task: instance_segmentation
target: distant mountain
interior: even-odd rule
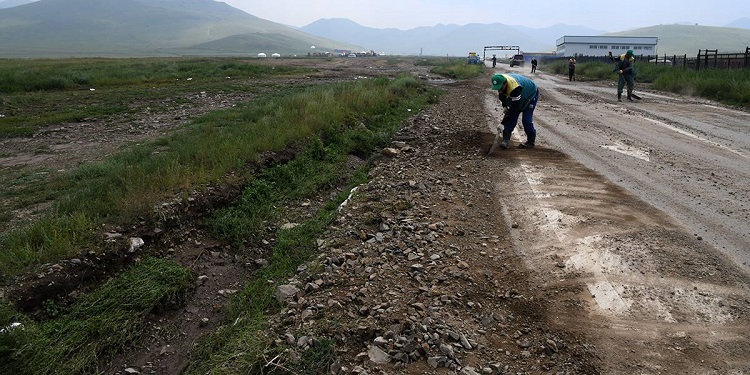
[[[750,44],[750,18],[741,18],[731,23],[731,27],[716,27],[692,25],[661,25],[607,34],[600,30],[561,24],[539,29],[501,24],[444,24],[407,30],[369,28],[347,19],[321,19],[301,28],[293,28],[256,17],[218,1],[209,0],[0,0],[0,58],[17,57],[152,56],[207,55],[255,55],[259,52],[304,55],[311,52],[324,52],[336,49],[358,51],[371,50],[393,54],[442,56],[465,56],[472,51],[482,53],[485,46],[519,46],[523,52],[555,52],[557,39],[563,36],[608,35],[659,36],[658,54],[696,54],[699,49],[717,49],[721,52],[744,51]],[[502,56],[513,52],[490,51]]]
[[[680,25],[676,24],[654,26],[607,34],[618,36],[655,36],[659,38],[657,49],[657,54],[678,55],[686,54],[690,56],[697,55],[699,49],[717,49],[719,53],[744,52],[746,47],[750,45],[750,29],[745,29],[729,27],[721,27],[690,25]]]
[[[487,24],[445,25],[441,24],[431,27],[421,27],[408,30],[390,29],[379,29],[362,26],[348,19],[334,18],[332,19],[322,19],[300,28],[305,32],[327,38],[364,46],[374,50],[390,53],[416,55],[420,54],[442,56],[446,55],[457,56],[465,56],[471,51],[481,52],[484,46],[509,45],[518,45],[522,51],[537,52],[553,52],[556,48],[556,39],[564,35],[600,35],[603,31],[561,24],[541,29],[536,29],[520,26],[511,26],[499,23]]]
[[[0,1],[0,9],[9,8],[21,5],[24,5],[38,0],[6,0],[4,1]]]
[[[42,0],[10,8],[0,9],[0,57],[119,56],[147,56],[209,54],[254,55],[258,53],[305,54],[311,51],[321,52],[336,49],[360,49],[360,47],[307,34],[299,30],[253,16],[221,2],[210,0]],[[238,41],[236,45],[231,44],[231,40]]]
[[[591,36],[604,35],[627,36],[655,36],[659,38],[657,49],[658,54],[697,54],[699,49],[717,49],[721,52],[745,51],[745,47],[750,46],[750,30],[736,27],[723,27],[701,26],[690,24],[661,25],[611,33],[584,27],[560,24],[540,29],[500,24],[439,25],[432,27],[422,27],[408,30],[368,28],[347,19],[320,19],[300,29],[311,34],[364,46],[377,51],[414,55],[453,56],[466,56],[471,50],[482,54],[484,46],[507,45],[518,45],[523,52],[555,52],[557,39],[563,36]],[[746,19],[740,19],[732,23],[740,26]],[[491,51],[503,56],[503,52]]]
[[[750,18],[740,18],[726,25],[726,27],[743,28],[750,29]]]

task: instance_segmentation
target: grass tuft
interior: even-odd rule
[[[109,358],[116,353],[130,347],[141,335],[148,314],[164,309],[171,309],[181,305],[194,282],[194,274],[170,261],[149,258],[108,282],[97,291],[83,296],[74,306],[54,313],[60,317],[44,322],[35,322],[17,312],[7,303],[0,304],[0,327],[8,327],[15,323],[21,323],[20,327],[0,334],[0,373],[29,374],[98,374],[98,365],[101,360]],[[50,305],[48,309],[59,309]]]

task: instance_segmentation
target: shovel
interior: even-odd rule
[[[488,156],[493,153],[500,143],[502,138],[502,127],[498,126],[497,133],[496,133],[494,138],[493,143],[487,154],[487,156]],[[504,107],[503,114],[503,119],[501,122],[502,125],[505,121],[508,113],[508,109]]]
[[[487,154],[487,156],[491,155],[495,150],[498,146],[502,137],[502,136],[501,132],[498,132],[495,136],[491,147],[490,148]]]

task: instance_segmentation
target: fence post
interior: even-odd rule
[[[711,50],[714,51],[714,68],[718,68],[718,50]]]
[[[696,70],[700,70],[701,52],[700,48],[696,59]]]
[[[744,59],[744,68],[748,68],[748,63],[750,55],[750,47],[746,47],[746,49]]]
[[[705,58],[704,65],[707,69],[709,66],[709,51],[714,51],[712,50],[707,50],[709,49],[705,50]]]

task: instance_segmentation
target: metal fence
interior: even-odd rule
[[[692,69],[697,70],[710,68],[719,69],[745,69],[750,68],[750,47],[746,47],[745,52],[720,53],[715,49],[701,49],[695,57],[690,57],[686,54],[682,55],[637,55],[636,60],[640,62],[646,62],[658,65],[666,65],[674,67],[680,67],[684,69]],[[576,56],[576,62],[582,62],[595,61],[610,62],[609,57],[605,56]],[[560,58],[551,58],[551,60],[566,59],[569,57]]]

